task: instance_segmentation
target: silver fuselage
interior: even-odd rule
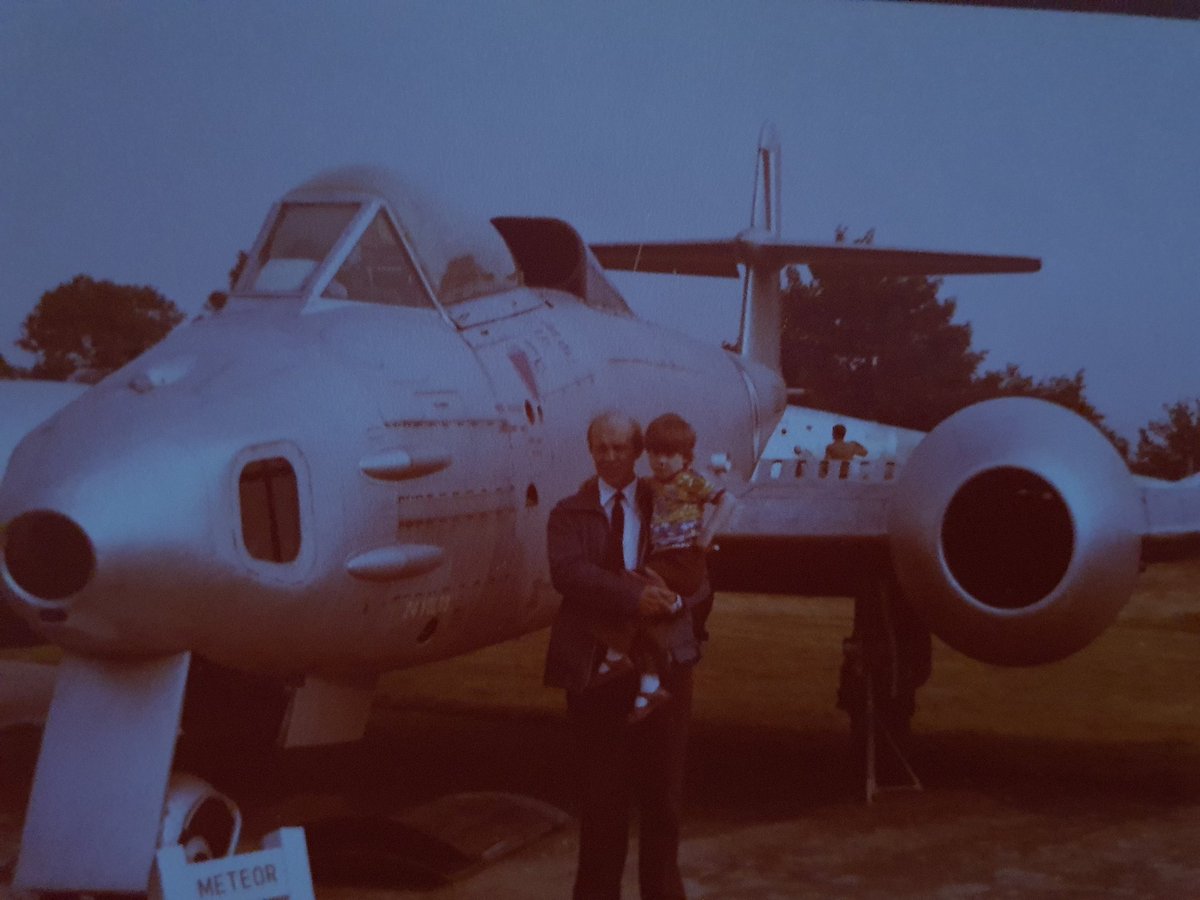
[[[462,327],[435,311],[323,299],[233,298],[225,309],[176,329],[163,343],[83,395],[26,438],[14,454],[0,492],[0,522],[34,512],[55,514],[80,529],[95,558],[82,586],[63,597],[39,597],[4,570],[17,610],[40,634],[70,650],[91,654],[156,655],[188,650],[230,667],[279,673],[379,671],[443,658],[547,625],[556,607],[544,556],[545,521],[551,506],[589,475],[585,425],[598,411],[617,405],[643,420],[671,409],[695,422],[701,438],[697,459],[727,453],[736,477],[746,477],[785,401],[777,376],[724,351],[631,317],[596,311],[568,293],[515,287],[500,305],[494,295],[474,302],[520,312]],[[282,561],[251,550],[247,467],[282,459],[294,474],[298,540]],[[49,547],[43,565],[58,565]]]

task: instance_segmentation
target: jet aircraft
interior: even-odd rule
[[[740,500],[715,566],[721,585],[858,593],[864,572],[895,581],[934,633],[965,653],[1003,665],[1060,659],[1086,645],[1112,621],[1155,549],[1200,532],[1200,486],[1136,483],[1107,441],[1089,424],[1061,408],[1025,398],[993,401],[956,413],[926,437],[843,418],[853,432],[877,435],[872,462],[830,472],[806,457],[797,434],[816,423],[824,441],[829,415],[789,406],[779,367],[782,268],[793,264],[897,274],[1033,272],[1037,259],[787,242],[779,230],[779,142],[768,126],[760,138],[751,228],[728,240],[588,245],[568,223],[550,218],[462,219],[385,170],[351,167],[321,174],[287,193],[268,213],[226,306],[179,327],[157,346],[52,413],[12,450],[0,490],[0,522],[6,523],[1,574],[13,615],[64,652],[35,775],[14,885],[23,891],[146,891],[158,842],[202,838],[211,853],[229,852],[231,831],[199,833],[213,818],[196,814],[170,833],[162,828],[164,806],[178,808],[171,770],[183,713],[205,671],[240,673],[279,684],[286,703],[269,727],[284,747],[352,740],[362,734],[378,674],[464,653],[545,627],[557,611],[543,548],[547,511],[590,473],[582,436],[591,417],[613,407],[645,419],[671,409],[700,425],[697,460],[717,471]],[[734,348],[714,347],[635,317],[604,268],[745,278],[740,336]],[[209,691],[207,727],[217,727],[239,698]],[[207,798],[188,781],[198,811]]]

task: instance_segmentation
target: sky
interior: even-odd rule
[[[1186,21],[853,0],[706,2],[354,2],[19,2],[0,1],[0,353],[17,364],[30,362],[13,344],[42,293],[79,274],[154,287],[191,313],[224,281],[239,249],[249,247],[271,202],[323,168],[358,162],[388,165],[457,206],[483,216],[532,214],[564,217],[591,241],[728,237],[749,224],[755,139],[764,120],[774,121],[782,140],[783,232],[791,240],[829,241],[838,225],[854,236],[874,227],[878,246],[1025,254],[1043,258],[1040,274],[946,279],[941,296],[955,297],[988,369],[1014,363],[1037,378],[1085,371],[1089,398],[1127,438],[1170,403],[1200,395],[1200,24]],[[731,282],[620,274],[615,280],[639,313],[714,342],[736,337],[739,288]]]

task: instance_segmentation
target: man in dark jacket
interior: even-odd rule
[[[694,639],[671,649],[672,663],[662,677],[671,699],[644,721],[631,725],[626,722],[637,690],[637,673],[631,672],[598,683],[596,673],[606,648],[595,636],[595,626],[671,616],[680,601],[665,585],[632,574],[644,559],[651,499],[649,488],[636,478],[633,467],[643,448],[640,425],[627,416],[612,412],[600,415],[588,426],[588,446],[598,476],[553,508],[548,522],[548,552],[552,582],[564,599],[551,633],[545,676],[547,685],[564,688],[580,769],[580,843],[574,900],[617,900],[627,851],[632,802],[639,807],[639,883],[643,900],[681,900],[685,898],[678,861],[684,763],[692,695],[692,666],[700,654]],[[691,615],[692,604],[709,590],[705,585],[695,598],[684,598],[684,615]]]

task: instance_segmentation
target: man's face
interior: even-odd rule
[[[602,420],[593,426],[589,441],[589,448],[598,476],[612,487],[621,489],[634,480],[634,466],[637,456],[633,439],[633,430],[629,424]]]

